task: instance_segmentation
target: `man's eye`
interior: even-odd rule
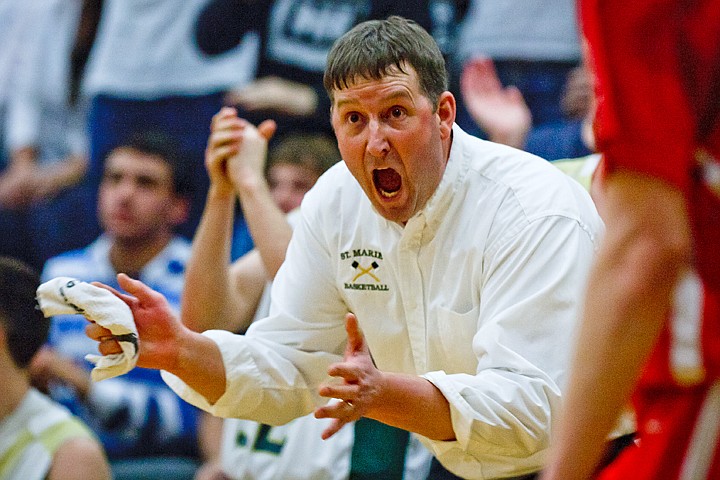
[[[347,117],[349,123],[356,123],[360,121],[360,115],[356,113],[349,113]]]
[[[395,107],[393,108],[392,108],[390,113],[393,118],[400,118],[405,115],[403,114],[405,113],[403,109],[399,107]]]

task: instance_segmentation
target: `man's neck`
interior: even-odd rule
[[[3,393],[0,397],[0,420],[4,419],[12,414],[18,407],[22,401],[30,387],[27,377],[23,372],[13,367],[5,371],[0,377],[3,387],[2,386]]]
[[[138,278],[142,269],[166,247],[172,238],[172,234],[168,234],[144,241],[126,241],[118,239],[114,240],[109,252],[110,262],[116,272],[121,273],[125,273],[133,278]]]

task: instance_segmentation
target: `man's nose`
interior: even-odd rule
[[[367,150],[373,157],[384,157],[389,151],[389,145],[386,132],[386,126],[381,122],[377,120],[370,120],[368,128],[368,133]]]

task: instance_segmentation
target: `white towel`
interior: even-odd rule
[[[92,380],[97,381],[121,375],[135,367],[138,356],[138,335],[131,309],[110,291],[69,277],[57,277],[39,286],[36,293],[39,306],[46,317],[63,314],[82,314],[88,319],[110,330],[122,349],[122,353],[102,356],[89,354],[84,358],[95,365],[91,373]]]

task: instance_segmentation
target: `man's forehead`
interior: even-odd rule
[[[415,71],[403,72],[396,68],[394,72],[389,72],[379,79],[375,79],[363,76],[357,75],[347,82],[347,87],[334,90],[333,94],[335,107],[340,107],[346,103],[357,103],[364,97],[370,97],[376,100],[381,99],[385,99],[412,98],[416,93],[420,93],[419,84]]]
[[[149,177],[161,180],[170,179],[172,175],[171,167],[162,158],[148,154],[130,153],[126,154],[111,155],[106,159],[105,170],[106,174],[140,177]]]

